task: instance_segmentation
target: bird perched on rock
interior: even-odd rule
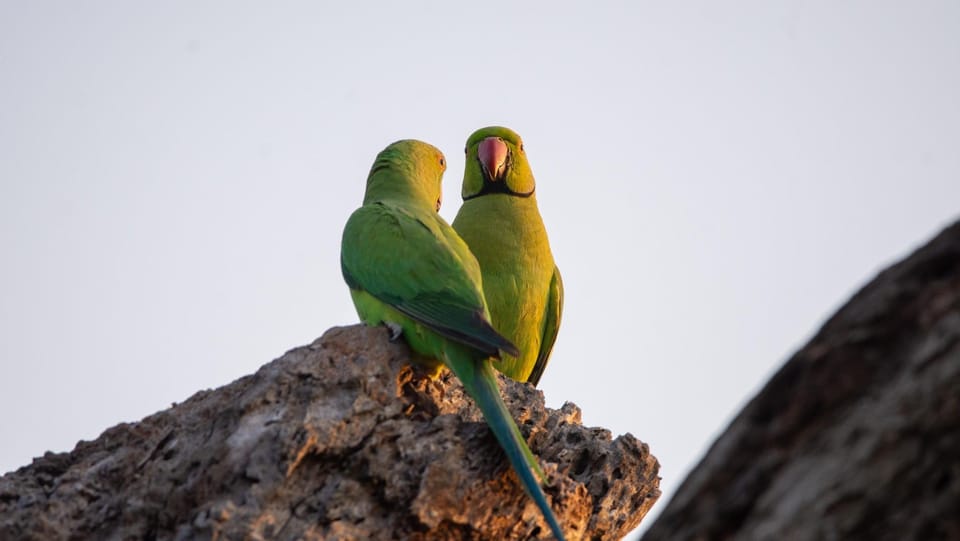
[[[534,179],[520,135],[507,128],[494,126],[478,130],[467,139],[466,160],[462,189],[463,203],[452,225],[480,263],[484,293],[494,326],[520,349],[520,355],[506,354],[496,367],[513,379],[537,385],[546,366],[558,333],[563,305],[563,285],[549,245],[547,234],[536,201]]]
[[[433,146],[416,140],[403,140],[392,144],[379,153],[368,175],[363,205],[350,216],[344,229],[341,247],[342,272],[361,320],[370,325],[387,324],[395,338],[401,334],[421,360],[436,367],[441,363],[454,373],[477,404],[527,491],[541,510],[554,536],[563,540],[563,533],[540,485],[545,476],[502,400],[492,362],[506,354],[516,357],[521,353],[512,342],[497,332],[491,322],[481,283],[481,269],[467,245],[437,213],[441,199],[441,179],[446,166],[443,154]]]

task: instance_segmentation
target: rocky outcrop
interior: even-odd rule
[[[793,356],[733,421],[686,480],[645,536],[643,541],[736,539],[751,540],[873,540],[920,541],[960,539],[960,223],[953,225],[902,262],[881,273],[825,324],[812,341]]]
[[[434,382],[409,366],[409,350],[401,343],[390,343],[385,330],[355,326],[332,329],[311,345],[295,349],[250,375],[216,390],[199,392],[185,402],[135,423],[116,425],[91,442],[80,442],[71,453],[48,454],[0,479],[0,540],[107,539],[529,539],[550,537],[538,510],[523,491],[497,443],[455,378],[448,375]],[[635,527],[659,495],[658,463],[645,445],[628,434],[614,439],[606,429],[582,427],[579,408],[567,402],[559,411],[546,408],[540,391],[502,378],[504,398],[548,475],[547,496],[570,538],[618,539]]]

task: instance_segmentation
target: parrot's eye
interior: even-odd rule
[[[520,151],[523,152],[524,150],[524,146],[522,142],[521,142],[519,146]]]
[[[464,149],[464,154],[467,155],[468,153],[468,147],[465,146]]]
[[[445,167],[445,160],[442,156],[439,161],[441,166],[441,167]]]

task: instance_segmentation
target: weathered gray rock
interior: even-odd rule
[[[792,357],[735,419],[685,481],[643,540],[872,540],[921,541],[960,539],[960,223],[953,225],[902,262],[881,273],[823,326],[811,342]]]
[[[70,453],[48,454],[0,479],[0,540],[113,539],[530,539],[550,536],[537,508],[526,496],[497,443],[455,378],[448,375],[438,382],[421,377],[409,365],[409,350],[402,343],[389,343],[386,330],[355,326],[332,329],[311,345],[294,349],[251,375],[216,390],[199,392],[183,403],[134,423],[114,426],[92,442],[82,442]],[[551,480],[545,491],[570,538],[617,539],[635,527],[659,495],[658,463],[645,446],[629,434],[613,439],[607,430],[581,426],[579,409],[569,402],[559,411],[545,409],[541,392],[505,379],[501,381],[506,401]]]

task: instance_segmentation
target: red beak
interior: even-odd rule
[[[486,138],[479,143],[478,152],[478,157],[483,167],[485,168],[489,178],[492,181],[500,180],[505,171],[505,167],[509,151],[507,146],[500,137],[495,137],[491,136]]]

